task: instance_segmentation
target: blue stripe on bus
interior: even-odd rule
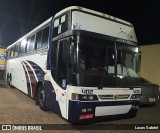
[[[28,95],[31,96],[31,89],[29,80],[29,76],[27,72],[27,70],[24,64],[23,63],[25,62],[21,62],[22,65],[24,70],[27,83],[27,87]]]
[[[51,82],[46,80],[44,82],[45,91],[46,99],[46,106],[56,113],[60,115],[61,115],[60,107],[58,101],[56,100],[56,96],[55,89],[53,87]]]
[[[58,101],[56,99],[56,94],[54,89],[50,81],[44,80],[44,72],[42,68],[35,63],[31,61],[26,60],[28,61],[27,62],[31,65],[34,70],[39,81],[42,81],[44,84],[46,99],[46,103],[45,103],[47,107],[54,111],[56,113],[61,115],[60,107]]]
[[[139,105],[139,101],[129,100],[131,101],[116,101],[100,102],[101,101],[97,102],[89,102],[91,101],[87,102],[73,101],[70,100],[69,102],[68,119],[70,122],[80,124],[84,124],[90,122],[94,122],[99,121],[97,120],[101,118],[103,119],[108,117],[108,118],[112,116],[103,116],[97,117],[93,116],[95,117],[91,119],[80,120],[79,117],[80,115],[85,114],[95,114],[95,109],[96,107],[105,106],[109,106],[126,105],[132,105],[137,106]],[[124,116],[122,117],[127,116],[127,114],[129,114],[137,112],[137,109],[133,109],[131,108],[129,112],[126,114],[116,115],[115,116],[115,117],[120,116],[118,117]],[[85,113],[84,114],[81,110],[86,108],[92,108],[92,111]],[[114,117],[113,115],[112,117]]]
[[[31,61],[27,60],[27,62],[31,65],[34,70],[37,77],[38,81],[44,81],[44,72],[42,68],[35,63]]]
[[[35,98],[35,95],[36,91],[35,93],[36,89],[37,81],[33,71],[31,67],[25,62],[23,60],[23,62],[27,69],[28,73],[29,76],[28,77],[30,78],[30,82],[31,83],[27,83],[27,87],[28,85],[29,84],[31,85],[32,93],[32,97]],[[31,97],[31,94],[30,95]]]

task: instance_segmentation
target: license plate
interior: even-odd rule
[[[150,103],[151,102],[155,102],[155,98],[149,98]]]

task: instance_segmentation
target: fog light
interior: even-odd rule
[[[81,99],[83,100],[87,100],[87,95],[81,95]]]
[[[93,100],[94,98],[94,96],[93,95],[89,95],[88,98],[88,100]]]

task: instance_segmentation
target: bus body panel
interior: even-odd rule
[[[12,59],[8,60],[7,63],[7,69],[6,73],[12,76],[12,85],[14,86],[23,92],[27,94],[33,98],[35,98],[35,89],[37,82],[43,80],[43,76],[40,74],[44,74],[42,72],[46,70],[46,66],[47,52],[42,51],[44,52],[40,53],[30,54],[27,55]],[[37,68],[34,68],[35,67]],[[41,76],[38,76],[39,75]]]
[[[108,20],[104,18],[99,17],[92,15],[77,11],[73,11],[72,14],[72,24],[71,29],[74,30],[83,30],[87,31],[94,32],[101,34],[112,36],[123,39],[128,40],[135,42],[137,42],[137,39],[135,34],[134,29],[132,26],[128,26],[121,23],[117,21],[113,22],[115,21]]]
[[[131,116],[132,118],[132,114],[134,117],[138,109],[137,107],[139,106],[139,102],[135,101],[116,101],[92,102],[85,102],[73,101],[69,100],[69,114],[68,119],[69,121],[74,123],[83,124],[95,122],[100,121],[100,122],[110,120],[121,118],[127,118]],[[108,110],[113,109],[112,112],[105,112],[105,110]],[[120,113],[119,110],[116,109],[120,109],[121,111]],[[114,112],[115,114],[112,113]],[[103,112],[102,110],[103,108]],[[123,108],[124,107],[126,108]]]

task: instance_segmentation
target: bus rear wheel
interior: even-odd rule
[[[42,85],[41,84],[38,88],[36,98],[36,102],[39,106],[41,110],[46,111],[50,110],[45,106],[45,99],[46,101],[45,97],[44,86]]]
[[[9,75],[8,73],[7,78],[7,84],[10,88],[14,88],[12,86],[12,78],[11,74]]]

